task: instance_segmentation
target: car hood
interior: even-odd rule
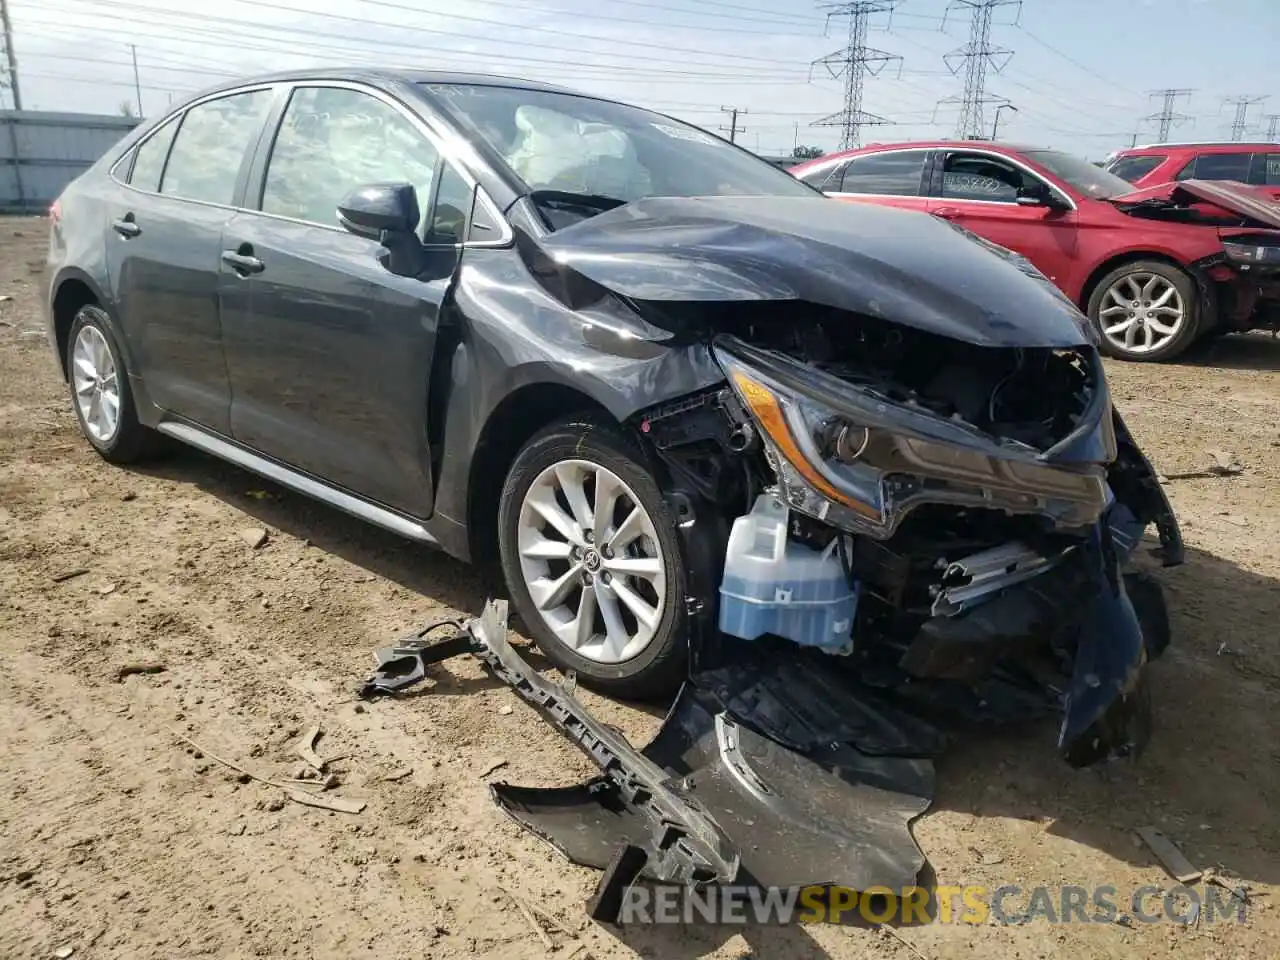
[[[1070,301],[1024,258],[931,216],[872,204],[845,203],[815,198],[654,198],[629,203],[538,239],[554,270],[574,272],[623,297],[640,302],[696,302],[798,301],[869,315],[982,346],[1017,347],[1068,347],[1094,342],[1085,320]]]
[[[1268,194],[1254,187],[1230,181],[1211,181],[1191,179],[1147,188],[1108,199],[1111,203],[1123,206],[1138,204],[1148,201],[1165,199],[1178,204],[1205,202],[1230,212],[1252,219],[1265,226],[1280,229],[1280,204],[1275,203]]]

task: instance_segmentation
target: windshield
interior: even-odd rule
[[[814,190],[763,160],[697,128],[642,109],[577,95],[500,86],[432,83],[424,85],[457,122],[493,147],[530,192],[549,191],[629,202],[649,197],[744,196],[777,196],[818,197]]]
[[[1101,199],[1123,195],[1133,191],[1132,185],[1126,181],[1081,158],[1063,152],[1048,150],[1028,150],[1023,153],[1029,160],[1042,166],[1086,196]]]

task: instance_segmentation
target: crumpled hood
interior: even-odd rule
[[[560,269],[569,269],[622,296],[639,301],[674,302],[801,301],[878,317],[977,345],[999,347],[1069,347],[1095,342],[1086,322],[1075,306],[1024,258],[929,215],[866,203],[845,203],[815,198],[654,198],[629,203],[541,238],[537,243]]]
[[[1179,204],[1209,203],[1224,211],[1252,219],[1264,226],[1273,229],[1280,228],[1280,205],[1273,201],[1269,194],[1253,186],[1229,181],[1189,180],[1153,186],[1108,199],[1112,203],[1121,207],[1131,206],[1154,200],[1165,200]]]

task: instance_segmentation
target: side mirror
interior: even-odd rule
[[[385,243],[389,235],[414,235],[421,217],[415,187],[407,183],[377,183],[360,186],[347,195],[338,206],[339,221],[344,228],[354,234]]]
[[[358,187],[346,196],[338,206],[339,222],[349,232],[378,242],[383,246],[377,259],[391,273],[399,276],[420,278],[424,273],[445,268],[426,248],[418,236],[417,231],[421,217],[415,187],[407,183],[375,183]]]
[[[1028,207],[1041,206],[1056,210],[1066,209],[1066,205],[1062,201],[1050,188],[1042,184],[1038,184],[1032,187],[1019,190],[1015,200],[1016,204]]]

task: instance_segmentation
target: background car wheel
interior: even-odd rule
[[[1109,356],[1132,361],[1163,361],[1179,355],[1196,340],[1198,329],[1198,290],[1194,279],[1180,268],[1158,261],[1138,261],[1121,266],[1103,277],[1094,290],[1088,305],[1088,315],[1101,336],[1101,349]]]
[[[505,483],[499,515],[499,544],[504,573],[513,603],[528,631],[546,656],[562,669],[576,671],[583,684],[623,698],[645,699],[671,694],[683,679],[686,657],[683,602],[686,573],[676,524],[641,454],[617,427],[587,418],[553,425],[535,436],[518,454]]]
[[[82,433],[104,459],[117,464],[133,463],[152,454],[158,449],[159,436],[139,422],[123,357],[110,331],[106,314],[100,307],[90,305],[80,308],[71,325],[68,338],[66,365],[74,410]]]

